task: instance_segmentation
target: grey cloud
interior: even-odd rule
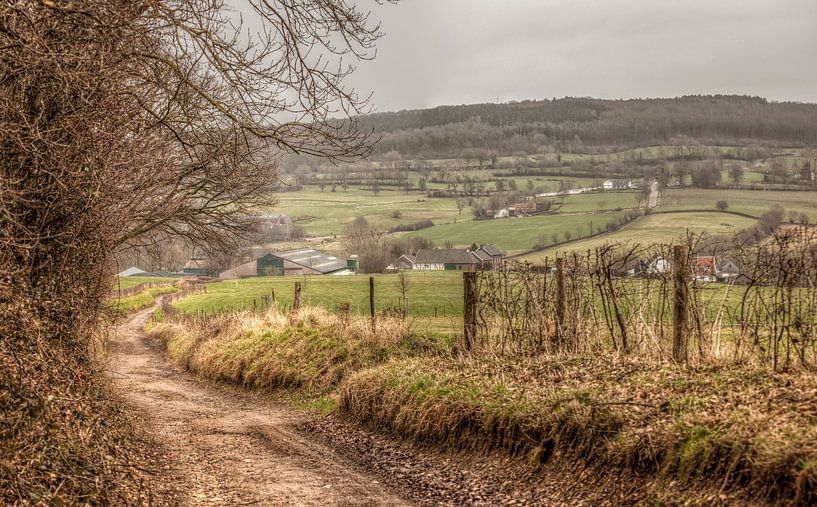
[[[674,96],[692,93],[735,93],[760,95],[773,100],[817,101],[817,4],[812,0],[403,0],[397,5],[378,6],[369,0],[357,0],[358,5],[373,9],[373,17],[381,20],[386,36],[379,42],[377,60],[362,63],[350,82],[362,92],[373,92],[373,107],[382,111],[462,103],[567,96],[591,96],[607,98]]]

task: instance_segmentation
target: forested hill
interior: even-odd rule
[[[481,104],[438,107],[431,109],[372,114],[359,118],[363,129],[372,129],[383,138],[376,148],[376,154],[382,155],[392,151],[412,157],[458,156],[459,151],[487,149],[500,154],[519,152],[535,153],[547,149],[582,151],[585,147],[616,148],[670,143],[675,137],[686,136],[708,144],[722,144],[782,146],[817,146],[817,104],[778,103],[754,96],[713,96],[688,96],[671,99],[606,100],[587,98],[570,98],[497,104]]]

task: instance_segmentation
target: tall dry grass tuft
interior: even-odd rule
[[[482,353],[554,354],[559,352],[633,356],[661,363],[675,361],[673,315],[678,302],[671,245],[610,244],[580,253],[573,253],[559,260],[558,269],[553,259],[545,259],[544,265],[512,264],[498,272],[481,272],[479,279],[478,339],[474,345]],[[817,362],[817,228],[802,227],[782,229],[766,237],[762,243],[721,245],[706,237],[691,235],[686,239],[688,269],[680,275],[686,296],[681,362],[696,365],[749,362],[757,366],[781,370],[793,368],[812,369]],[[733,267],[722,283],[714,284],[716,273],[708,271],[705,260],[712,257]]]
[[[321,309],[309,307],[287,314],[283,313],[275,306],[264,313],[238,312],[203,318],[172,313],[150,331],[151,335],[161,339],[166,345],[169,358],[186,368],[208,378],[228,381],[251,387],[303,387],[312,392],[325,392],[337,385],[352,372],[381,363],[389,359],[432,351],[443,354],[446,345],[435,338],[414,334],[403,319],[380,318],[374,333],[367,318],[333,315]]]

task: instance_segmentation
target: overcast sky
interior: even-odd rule
[[[373,5],[373,17],[381,21],[385,37],[379,41],[376,61],[362,63],[350,82],[362,92],[373,91],[373,106],[380,112],[442,105],[588,95],[601,98],[670,97],[688,94],[752,94],[775,100],[817,102],[817,0],[403,0],[397,5],[378,6],[365,0],[356,1],[363,7]]]

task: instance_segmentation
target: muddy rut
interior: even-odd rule
[[[148,311],[143,311],[121,324],[111,344],[110,374],[124,397],[145,415],[151,426],[150,431],[162,446],[163,458],[170,465],[159,473],[177,483],[173,501],[190,505],[408,505],[406,501],[387,489],[375,478],[359,471],[322,444],[309,441],[292,429],[299,416],[286,408],[255,394],[199,382],[168,363],[147,342],[142,329]]]

